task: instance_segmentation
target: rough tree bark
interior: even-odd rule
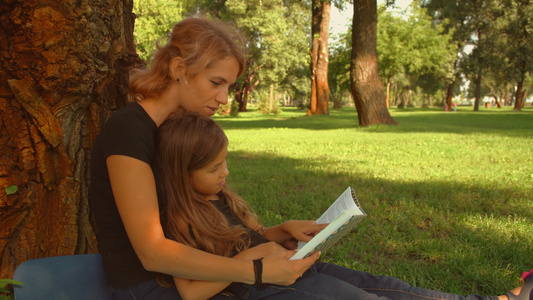
[[[381,124],[397,124],[390,114],[386,106],[386,97],[383,85],[378,72],[378,66],[376,46],[377,32],[377,4],[376,0],[358,0],[354,2],[354,13],[352,29],[352,47],[350,73],[351,85],[351,89],[357,111],[360,126],[365,126]]]
[[[329,115],[329,95],[330,93],[328,81],[328,74],[329,52],[328,48],[329,34],[329,28],[331,12],[331,0],[312,0],[312,45],[310,53],[311,57],[311,95],[310,106],[307,115],[319,115],[324,114]]]
[[[88,196],[90,147],[98,131],[113,111],[126,102],[127,76],[131,66],[142,63],[136,54],[133,42],[133,27],[132,0],[78,1],[36,0],[8,0],[0,2],[0,56],[1,61],[0,82],[0,192],[0,278],[9,278],[18,264],[27,259],[50,256],[97,252],[95,237],[89,219]],[[6,195],[3,188],[14,185],[18,187],[17,193]]]

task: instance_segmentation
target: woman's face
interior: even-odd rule
[[[236,81],[239,70],[239,65],[236,59],[232,57],[230,58],[213,61],[209,66],[194,77],[184,78],[180,78],[179,98],[179,110],[194,111],[209,117],[214,115],[221,104],[223,105],[228,103],[228,88]]]

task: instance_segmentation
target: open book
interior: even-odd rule
[[[298,252],[289,259],[291,260],[304,258],[307,256],[317,251],[323,252],[331,247],[335,243],[340,240],[343,236],[356,226],[367,215],[362,209],[352,188],[348,187],[330,207],[324,212],[320,218],[315,221],[319,224],[325,224],[329,223],[330,224],[326,227],[308,242],[298,242]]]

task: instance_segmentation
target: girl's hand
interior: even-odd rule
[[[317,234],[327,226],[327,224],[318,224],[314,221],[309,221],[291,220],[293,221],[288,221],[281,224],[280,227],[282,231],[289,235],[298,241],[308,242],[313,237]],[[289,237],[288,241],[291,239]]]
[[[269,240],[285,246],[288,249],[295,249],[296,241],[300,241],[307,242],[314,236],[327,226],[327,224],[318,224],[314,221],[304,221],[294,220],[292,221],[288,221],[276,226],[270,227],[265,230],[263,234],[264,237]]]

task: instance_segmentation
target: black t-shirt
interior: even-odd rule
[[[122,155],[138,159],[150,165],[157,180],[159,174],[155,162],[155,142],[157,127],[155,123],[138,103],[131,103],[114,113],[104,126],[95,141],[91,156],[91,181],[89,191],[89,199],[91,211],[94,216],[97,237],[107,279],[110,285],[116,288],[124,288],[142,283],[155,278],[156,273],[150,272],[144,269],[129,240],[119,214],[112,192],[106,161],[110,155]],[[160,202],[160,209],[164,206]]]

